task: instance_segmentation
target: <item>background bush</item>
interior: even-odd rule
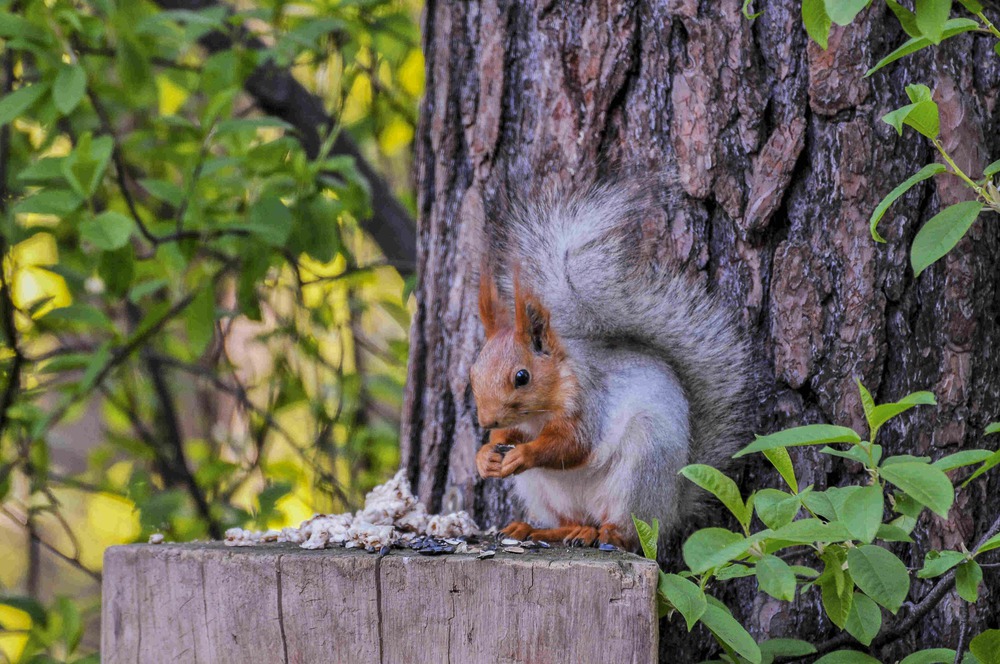
[[[384,0],[210,3],[158,3],[130,0],[14,0],[0,3],[3,96],[0,100],[3,287],[0,293],[0,373],[0,661],[73,661],[96,650],[101,554],[108,545],[144,540],[155,531],[177,540],[218,537],[230,526],[262,528],[293,524],[317,511],[349,510],[398,463],[397,429],[409,322],[407,264],[386,261],[358,225],[372,213],[371,187],[340,143],[347,135],[406,202],[411,144],[423,76],[416,2]],[[284,114],[243,90],[248,77],[263,73],[268,94],[281,82],[272,75],[287,73],[320,98],[331,122],[314,141],[280,117]]]

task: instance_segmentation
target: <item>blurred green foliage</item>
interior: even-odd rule
[[[412,209],[407,177],[423,71],[415,2],[384,0],[244,0],[194,11],[161,9],[156,3],[136,0],[0,0],[3,93],[0,97],[3,277],[0,304],[0,662],[94,661],[101,557],[104,547],[163,533],[171,541],[220,536],[230,526],[264,528],[291,525],[317,511],[346,511],[398,464],[397,430],[407,347],[409,285],[357,227],[371,211],[370,191],[351,157],[332,153],[335,132],[346,130]],[[322,129],[323,149],[309,159],[293,126],[258,106],[244,91],[245,78],[265,62],[288,72],[322,100],[335,125]],[[233,45],[210,53],[200,41],[211,33],[226,35]]]

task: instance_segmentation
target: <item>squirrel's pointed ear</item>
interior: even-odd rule
[[[550,325],[550,314],[536,295],[523,287],[520,280],[519,273],[515,271],[514,281],[515,299],[515,329],[519,337],[537,353],[550,354],[558,347],[558,341]]]
[[[480,317],[487,337],[491,337],[501,326],[506,315],[500,303],[497,286],[487,263],[484,261],[480,274],[479,291],[479,307]]]

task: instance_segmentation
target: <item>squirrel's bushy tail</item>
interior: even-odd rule
[[[657,186],[641,181],[600,183],[584,190],[568,193],[551,192],[504,200],[489,226],[490,256],[505,262],[490,269],[494,275],[503,275],[498,284],[502,292],[511,293],[510,275],[519,270],[523,283],[538,295],[551,314],[553,327],[558,334],[644,349],[668,362],[677,374],[688,398],[691,434],[689,463],[725,464],[738,446],[747,391],[747,350],[730,314],[705,288],[651,260],[651,252],[643,251],[642,222],[662,216]]]

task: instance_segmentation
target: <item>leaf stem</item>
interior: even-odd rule
[[[945,161],[952,169],[952,174],[957,176],[963,180],[978,196],[983,197],[984,193],[982,187],[972,180],[955,162],[945,149],[939,139],[933,139],[933,144],[942,156]]]

